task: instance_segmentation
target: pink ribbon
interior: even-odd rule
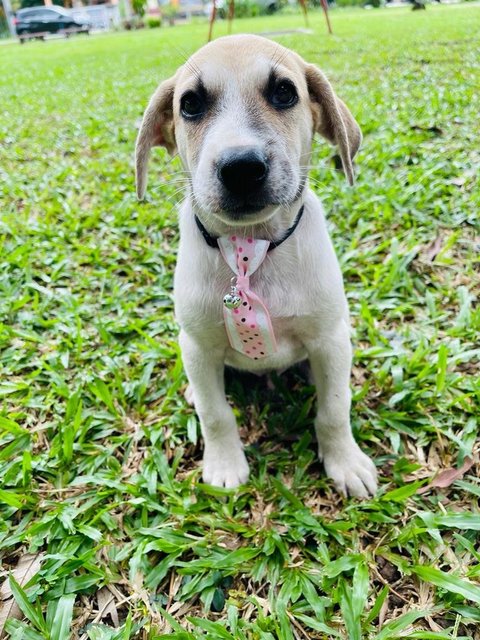
[[[224,315],[225,325],[230,344],[232,348],[255,360],[269,356],[276,352],[277,347],[269,313],[261,299],[250,289],[250,276],[255,272],[265,259],[270,243],[266,240],[257,240],[250,237],[244,238],[233,235],[228,237],[219,237],[217,241],[222,255],[229,266],[236,275],[236,281],[234,287],[241,302],[237,308],[228,308],[224,306]]]

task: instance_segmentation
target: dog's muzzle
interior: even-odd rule
[[[249,198],[258,194],[264,186],[268,175],[269,169],[268,161],[264,154],[258,149],[254,147],[235,147],[224,150],[217,163],[217,174],[218,178],[229,194],[237,198]]]

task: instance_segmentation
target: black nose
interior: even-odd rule
[[[260,150],[249,148],[233,148],[225,151],[220,158],[217,165],[217,174],[220,180],[227,190],[234,195],[241,196],[246,196],[259,189],[264,183],[268,173],[268,162],[264,155]]]

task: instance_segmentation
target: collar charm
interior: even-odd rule
[[[230,293],[226,294],[223,299],[224,306],[228,309],[237,309],[242,303],[242,298],[238,294],[238,290],[236,286],[236,277],[233,277],[231,281]]]
[[[270,241],[262,240],[257,240],[251,237],[245,238],[234,235],[227,237],[221,237],[217,239],[218,246],[225,261],[236,275],[232,280],[231,289],[223,298],[225,326],[231,347],[252,359],[256,360],[261,359],[276,352],[277,347],[269,314],[263,302],[250,288],[250,277],[258,268],[264,260],[270,245]]]

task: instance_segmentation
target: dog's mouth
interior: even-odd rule
[[[250,200],[237,200],[234,202],[225,199],[220,202],[220,207],[218,211],[214,212],[214,215],[224,222],[232,224],[254,224],[267,221],[276,211],[280,203],[264,200],[248,201]]]
[[[276,203],[268,202],[263,200],[259,201],[239,200],[233,202],[229,199],[225,199],[220,202],[221,211],[223,214],[233,218],[238,218],[258,213],[267,207]]]
[[[242,224],[249,223],[261,223],[266,221],[277,211],[280,206],[285,207],[289,207],[301,197],[306,183],[306,176],[302,176],[298,185],[294,193],[289,193],[290,198],[285,194],[282,198],[274,197],[270,189],[265,189],[256,194],[250,194],[243,196],[234,196],[225,192],[220,198],[218,211],[212,213],[225,222]]]

